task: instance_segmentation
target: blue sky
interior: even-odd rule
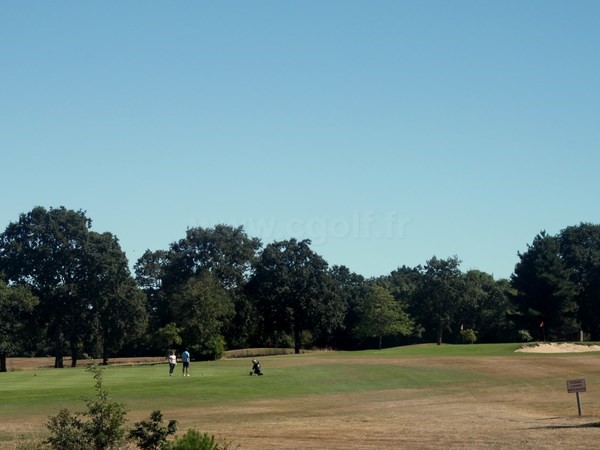
[[[344,265],[365,277],[385,275],[401,265],[416,266],[433,257],[459,256],[462,270],[480,269],[498,278],[509,277],[521,253],[542,229],[554,234],[568,226],[599,221],[600,115],[600,1],[360,1],[310,0],[288,1],[12,1],[0,0],[0,140],[2,205],[0,209],[0,231],[37,205],[86,210],[95,231],[115,233],[132,264],[148,249],[159,250],[184,237],[187,227],[239,224],[265,244],[286,238],[313,239],[312,248],[332,265]]]

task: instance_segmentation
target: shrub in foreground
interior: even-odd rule
[[[184,435],[178,438],[173,442],[169,444],[164,448],[167,450],[227,450],[231,448],[231,444],[227,442],[221,442],[223,441],[216,442],[214,436],[211,436],[206,433],[202,434],[193,429],[189,429]]]
[[[146,450],[159,450],[167,447],[167,437],[175,433],[177,429],[177,421],[171,420],[166,427],[162,425],[163,420],[161,411],[153,411],[150,416],[150,420],[146,420],[136,423],[134,428],[129,432],[129,439],[134,442],[140,448]]]
[[[123,404],[110,400],[108,392],[102,386],[102,368],[93,362],[86,370],[92,373],[96,381],[96,397],[84,399],[88,411],[81,413],[71,413],[67,408],[61,409],[57,415],[50,417],[47,425],[50,435],[46,440],[29,447],[20,446],[19,449],[54,450],[113,450],[124,448],[128,440],[142,450],[227,450],[231,448],[230,443],[220,441],[216,442],[214,437],[191,429],[184,435],[170,444],[166,439],[177,431],[177,422],[173,420],[163,427],[163,417],[161,411],[152,411],[150,419],[137,422],[127,435],[125,424],[126,409]]]
[[[50,432],[50,436],[45,443],[49,445],[51,449],[62,450],[71,450],[88,449],[101,450],[118,449],[124,441],[125,431],[125,419],[126,409],[123,404],[110,400],[108,392],[102,386],[103,377],[101,368],[95,364],[91,364],[86,370],[92,373],[95,380],[96,398],[84,398],[88,410],[83,413],[72,413],[66,408],[61,410],[58,415],[50,418],[47,427]]]

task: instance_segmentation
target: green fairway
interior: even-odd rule
[[[468,383],[474,376],[469,370],[451,368],[429,368],[425,371],[418,367],[403,367],[397,364],[388,364],[385,360],[404,356],[417,357],[514,355],[515,344],[502,345],[426,346],[404,347],[379,351],[347,352],[328,352],[268,357],[262,359],[266,373],[264,377],[248,376],[250,365],[248,360],[225,360],[213,362],[196,362],[192,364],[192,377],[183,378],[178,369],[173,377],[168,377],[166,364],[123,367],[107,367],[104,372],[104,387],[109,390],[113,398],[126,404],[133,409],[155,409],[169,403],[170,398],[177,397],[181,406],[220,402],[236,402],[258,398],[289,397],[300,395],[403,388],[412,389],[424,386]],[[93,395],[94,379],[84,368],[8,372],[1,375],[0,394],[3,400],[0,406],[0,420],[7,415],[28,415],[34,410],[39,413],[52,413],[62,406],[81,407],[81,397]],[[343,359],[344,363],[336,364],[337,359]]]
[[[421,356],[425,357],[466,356],[498,356],[515,355],[514,351],[521,347],[523,344],[508,343],[510,344],[496,344],[456,345],[444,344],[440,345],[432,344],[425,344],[392,348],[380,350],[372,350],[357,352],[350,352],[350,354],[354,354],[358,357],[370,356]],[[338,354],[349,354],[340,351]]]
[[[168,377],[166,364],[120,367],[107,367],[104,371],[104,386],[113,397],[133,409],[157,409],[169,404],[172,397],[176,397],[180,406],[219,402],[238,402],[247,400],[369,390],[399,389],[414,389],[425,386],[459,385],[473,381],[474,374],[465,368],[423,367],[414,364],[409,367],[387,363],[386,359],[396,359],[400,356],[420,357],[467,356],[477,357],[507,355],[514,357],[515,344],[494,344],[496,345],[428,346],[403,347],[379,351],[345,352],[327,352],[268,357],[262,359],[267,374],[262,377],[248,376],[250,365],[247,360],[225,360],[213,362],[197,362],[192,364],[192,376],[183,378],[178,369],[173,377]],[[80,408],[82,396],[93,396],[94,379],[84,368],[50,369],[31,371],[18,371],[2,374],[0,417],[30,414],[33,410],[39,413],[53,413],[60,407]],[[343,358],[342,364],[335,362]]]
[[[370,357],[364,354],[353,363],[332,364],[326,359],[308,364],[284,367],[277,361],[265,360],[266,375],[262,377],[248,376],[248,362],[236,361],[221,361],[213,363],[193,363],[192,376],[183,378],[178,371],[174,377],[167,377],[167,365],[128,367],[107,367],[104,372],[104,387],[110,391],[112,397],[135,409],[152,409],[171,404],[170,399],[176,397],[180,406],[219,402],[236,402],[260,398],[291,397],[302,395],[335,393],[349,391],[407,388],[415,388],[425,385],[466,382],[473,377],[463,370],[441,368],[422,370],[418,367],[400,367],[382,363],[363,365],[361,359]],[[94,395],[94,379],[82,368],[73,369],[13,372],[4,374],[0,392],[4,400],[0,406],[0,416],[30,414],[33,408],[36,412],[51,412],[65,405],[75,408],[81,405],[81,397]]]
[[[583,356],[575,354],[551,355],[515,353],[518,344],[478,344],[472,345],[423,345],[355,352],[313,352],[297,355],[266,356],[260,358],[265,376],[249,376],[250,359],[229,359],[212,362],[192,362],[191,377],[181,377],[181,365],[177,365],[174,377],[168,377],[168,364],[129,366],[108,366],[103,371],[104,388],[109,391],[112,399],[124,403],[129,411],[128,417],[147,417],[151,411],[161,409],[167,418],[174,416],[179,420],[191,411],[195,414],[209,414],[208,418],[222,425],[225,421],[248,420],[246,416],[235,419],[230,414],[263,405],[294,404],[309,405],[315,402],[331,402],[336,408],[340,398],[351,399],[357,396],[375,404],[385,401],[388,396],[407,402],[439,402],[446,405],[448,398],[472,399],[474,394],[500,396],[495,402],[507,403],[506,395],[526,395],[542,403],[544,408],[555,407],[555,400],[548,406],[543,403],[548,392],[564,396],[564,381],[588,371],[588,380],[593,380],[594,367],[586,368],[586,364],[597,364],[594,352]],[[95,396],[94,379],[86,369],[82,368],[23,370],[0,374],[0,423],[15,423],[13,427],[0,428],[0,441],[10,442],[19,423],[33,424],[27,429],[38,435],[45,432],[43,425],[48,416],[56,414],[60,408],[67,407],[74,412],[85,411],[84,396]],[[583,370],[570,374],[573,360]],[[221,410],[231,411],[221,418]]]

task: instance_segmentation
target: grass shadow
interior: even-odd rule
[[[566,429],[589,428],[600,428],[600,422],[592,422],[590,423],[570,425],[552,425],[537,427],[532,427],[528,429],[546,429],[550,430],[559,429]]]

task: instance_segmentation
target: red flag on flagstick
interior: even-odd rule
[[[540,324],[540,327],[544,327],[544,323],[543,320]]]

